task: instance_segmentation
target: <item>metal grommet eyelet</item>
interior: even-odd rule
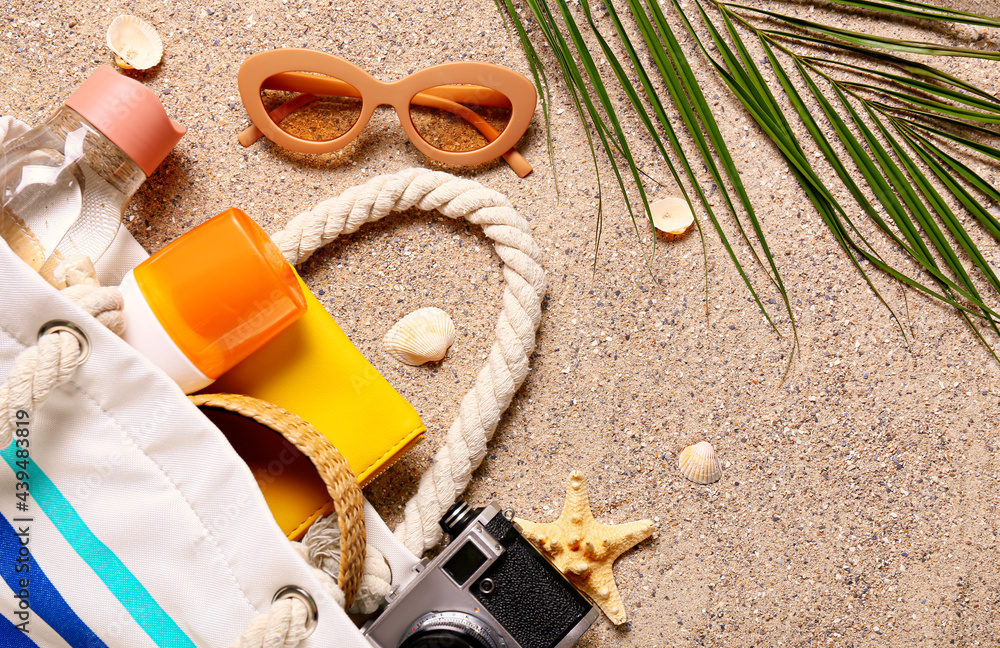
[[[495,582],[491,579],[487,578],[482,580],[479,584],[479,590],[484,594],[490,594],[494,591],[495,587]]]
[[[286,585],[278,590],[275,594],[272,600],[272,604],[277,602],[282,599],[291,598],[297,598],[305,604],[308,610],[309,614],[303,639],[311,635],[315,630],[318,624],[318,608],[316,602],[310,594],[298,586],[292,585]]]
[[[515,516],[515,511],[511,508],[505,508],[502,513],[506,520],[512,520]]]
[[[80,345],[81,353],[79,364],[81,364],[87,360],[91,352],[91,344],[87,336],[84,331],[72,322],[64,320],[50,320],[43,325],[39,330],[38,335],[38,340],[48,333],[66,332],[71,334],[76,337]]]

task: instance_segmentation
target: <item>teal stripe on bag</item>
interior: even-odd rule
[[[137,623],[160,648],[197,648],[195,644],[164,611],[141,583],[112,551],[96,537],[72,506],[32,458],[29,470],[30,497],[35,501],[73,549],[89,566]],[[10,467],[17,473],[16,443],[12,443],[0,452]]]

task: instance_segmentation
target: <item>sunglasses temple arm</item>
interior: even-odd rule
[[[414,96],[413,104],[432,107],[451,112],[476,128],[488,141],[493,142],[500,134],[493,126],[474,111],[462,104],[434,94],[421,92]],[[519,177],[523,178],[532,172],[532,167],[527,161],[516,149],[513,148],[503,154],[503,158]]]
[[[243,147],[249,147],[263,136],[263,134],[256,125],[252,124],[250,126],[240,133],[238,135],[237,139]]]
[[[418,96],[432,96],[451,101],[466,104],[473,104],[481,106],[509,108],[513,107],[510,100],[504,93],[482,86],[452,85],[442,85],[422,91]]]
[[[522,179],[532,172],[533,168],[521,154],[516,149],[512,149],[502,155],[503,158],[516,174]]]
[[[290,114],[304,105],[314,101],[316,97],[310,94],[302,94],[272,110],[268,115],[275,124],[279,124]],[[254,123],[238,135],[238,140],[244,147],[248,147],[265,135]]]
[[[348,83],[336,79],[306,73],[286,72],[274,75],[265,80],[261,86],[261,90],[276,90],[280,91],[355,98],[361,99],[361,93]]]

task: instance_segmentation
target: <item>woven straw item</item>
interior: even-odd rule
[[[366,537],[362,494],[355,475],[347,462],[332,444],[309,423],[296,415],[265,401],[238,394],[199,394],[188,397],[197,406],[223,409],[248,417],[280,434],[309,458],[322,478],[333,501],[341,536],[340,540],[341,556],[338,578],[338,584],[345,596],[347,609],[351,606],[359,587],[364,566],[366,543]]]

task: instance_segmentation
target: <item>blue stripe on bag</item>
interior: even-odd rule
[[[15,529],[5,517],[0,516],[0,556],[6,557],[0,565],[0,574],[14,592],[18,593],[22,589],[20,583],[21,579],[29,579],[28,593],[31,609],[68,643],[74,648],[107,648],[106,644],[86,625],[72,609],[50,581],[33,556],[29,553],[26,561],[16,561],[21,544],[19,537]],[[16,565],[28,566],[20,572],[16,572]]]
[[[38,648],[37,644],[30,639],[27,634],[16,628],[14,624],[6,617],[0,616],[0,644],[5,648]]]
[[[141,583],[109,548],[95,536],[71,505],[33,459],[30,471],[30,494],[74,550],[91,568],[137,623],[160,648],[197,648],[195,644],[164,611]],[[12,443],[0,453],[16,473],[16,444]]]

